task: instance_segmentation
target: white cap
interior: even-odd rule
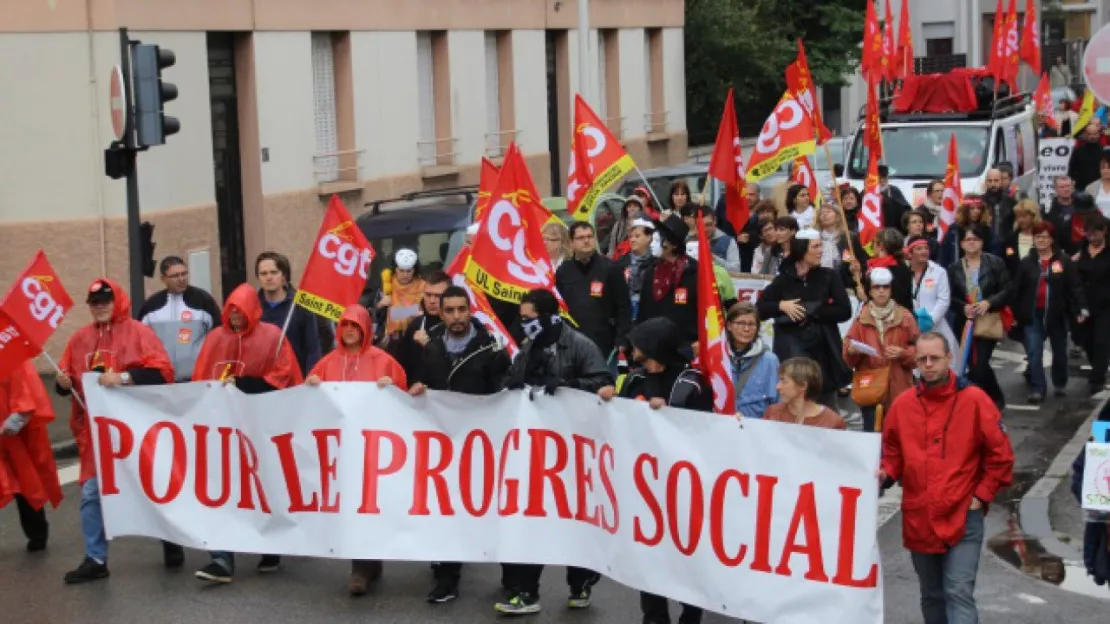
[[[795,236],[796,239],[805,240],[816,240],[820,238],[820,234],[817,230],[810,228],[806,228],[798,231]]]
[[[696,261],[698,260],[698,249],[699,245],[697,240],[691,240],[686,242],[686,255]]]
[[[413,269],[417,263],[418,257],[416,253],[409,249],[401,249],[396,252],[394,259],[398,269],[405,270]]]
[[[893,278],[893,276],[890,270],[884,267],[879,267],[869,271],[869,277],[872,285],[885,286],[891,285]]]
[[[638,218],[633,221],[629,227],[629,229],[635,228],[639,227],[646,228],[649,233],[654,232],[655,228],[655,224],[648,220],[642,218]]]
[[[475,222],[468,226],[466,230],[467,235],[475,236],[479,233],[480,227],[479,223]]]

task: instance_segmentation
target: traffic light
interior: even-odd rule
[[[172,51],[152,44],[132,44],[132,78],[134,90],[135,121],[139,146],[153,146],[165,144],[165,137],[177,133],[180,129],[180,122],[175,118],[164,114],[164,103],[176,99],[178,94],[176,85],[162,80],[162,70],[175,65],[176,57]]]
[[[153,238],[154,225],[149,222],[142,222],[139,227],[140,241],[140,249],[142,264],[142,274],[148,277],[154,277],[155,271],[155,266],[154,253],[155,245]]]

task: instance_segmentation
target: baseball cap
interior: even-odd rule
[[[86,302],[90,304],[110,302],[114,300],[115,294],[111,284],[105,280],[99,279],[90,284]]]

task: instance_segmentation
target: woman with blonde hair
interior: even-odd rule
[[[546,249],[550,257],[553,271],[557,269],[561,263],[571,257],[571,249],[570,244],[569,231],[566,225],[560,222],[551,222],[543,226],[542,233]]]
[[[1033,229],[1042,222],[1039,205],[1033,199],[1025,199],[1018,203],[1014,210],[1014,230],[1003,234],[1002,242],[1003,256],[1010,274],[1016,279],[1022,258],[1026,257],[1033,248]]]
[[[1002,253],[1001,247],[992,227],[992,214],[979,195],[967,195],[957,209],[954,226],[948,228],[941,246],[938,264],[946,269],[963,257],[963,250],[959,243],[963,238],[963,233],[975,225],[983,225],[989,233],[987,240],[983,241],[983,252],[998,256]]]

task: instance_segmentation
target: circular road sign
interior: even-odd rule
[[[1090,39],[1083,58],[1083,75],[1086,83],[1097,99],[1103,102],[1110,102],[1110,25],[1105,25]]]
[[[110,105],[112,125],[114,134],[117,140],[122,141],[126,128],[126,105],[124,96],[125,92],[122,72],[120,67],[117,65],[112,68],[110,80]]]

